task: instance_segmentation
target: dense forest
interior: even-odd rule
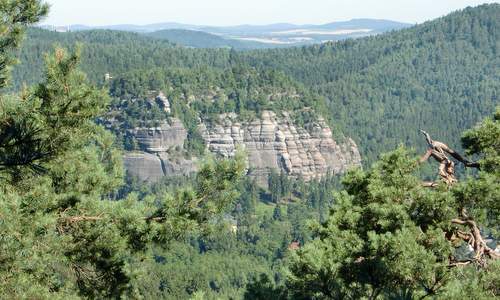
[[[183,67],[187,68],[208,66],[229,67],[230,51],[222,49],[189,49],[177,46],[168,41],[145,36],[134,33],[106,30],[94,30],[90,31],[59,33],[31,27],[27,32],[27,36],[23,44],[19,57],[21,64],[15,69],[13,74],[15,86],[19,87],[22,82],[30,84],[37,82],[43,78],[43,55],[52,51],[55,45],[65,48],[74,49],[79,43],[82,48],[82,69],[93,83],[103,83],[105,74],[109,73],[114,76],[138,69],[146,70],[157,67],[164,69],[175,67]]]
[[[281,70],[300,81],[328,99],[329,113],[342,125],[348,135],[354,136],[361,146],[365,159],[372,162],[381,151],[387,151],[402,143],[414,147],[419,139],[417,128],[423,128],[458,147],[460,131],[471,126],[494,109],[499,102],[500,50],[500,5],[492,4],[463,10],[411,28],[377,36],[337,43],[328,43],[311,47],[255,52],[244,56],[251,65]]]
[[[102,30],[59,33],[29,27],[49,12],[40,0],[5,0],[0,7],[2,31],[0,49],[0,295],[15,299],[143,298],[150,299],[386,299],[458,298],[487,299],[500,297],[500,256],[495,250],[499,227],[500,179],[499,35],[500,5],[485,5],[460,11],[440,19],[379,36],[299,48],[239,52],[231,49],[187,49],[163,40],[132,33]],[[298,125],[322,115],[338,133],[355,137],[361,149],[365,166],[340,178],[332,173],[311,182],[272,171],[264,188],[245,174],[244,152],[229,160],[204,155],[203,146],[196,144],[196,125],[199,119],[210,120],[222,113],[234,112],[242,119],[252,119],[263,110],[291,111]],[[125,174],[121,157],[127,144],[119,132],[173,116],[179,117],[185,125],[192,143],[187,149],[203,157],[198,172],[187,177],[166,177],[155,183],[146,183]],[[463,169],[457,182],[451,185],[440,179],[430,188],[423,185],[422,169],[437,171],[416,157],[425,146],[420,127],[477,162],[478,170]],[[164,91],[172,103],[171,113],[152,108],[147,101],[152,91]],[[443,159],[447,172],[454,172],[452,163]],[[111,119],[117,122],[117,127],[108,126]]]
[[[157,247],[153,250],[156,260],[143,264],[143,268],[152,275],[144,278],[145,282],[141,284],[141,291],[147,298],[188,299],[196,292],[202,293],[206,299],[231,298],[243,298],[247,290],[247,286],[258,281],[262,277],[270,279],[273,284],[284,284],[286,279],[285,265],[289,258],[291,244],[303,245],[313,239],[313,233],[308,224],[313,221],[322,222],[327,216],[328,208],[332,202],[331,194],[339,182],[338,178],[330,176],[317,182],[306,183],[302,181],[293,181],[281,174],[274,173],[270,178],[270,190],[263,190],[252,178],[245,178],[236,185],[239,195],[230,209],[220,216],[217,223],[213,224],[209,234],[192,233],[181,240],[176,241],[167,248]],[[149,187],[137,181],[130,182],[119,192],[124,194],[135,193],[142,199],[154,197],[160,199],[181,184],[186,184],[185,179],[175,178],[167,178]]]

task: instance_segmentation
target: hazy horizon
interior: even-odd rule
[[[148,23],[124,23],[102,24],[97,25],[93,24],[78,23],[58,24],[52,24],[45,22],[41,22],[42,25],[55,26],[82,26],[97,27],[118,26],[122,25],[139,26],[145,26],[159,24],[171,24],[190,25],[204,27],[202,26],[213,27],[220,27],[253,26],[261,26],[281,24],[288,24],[300,26],[301,25],[322,25],[330,23],[339,22],[344,22],[363,19],[372,20],[376,20],[391,21],[406,24],[413,24],[413,23],[395,20],[391,19],[379,18],[364,18],[360,17],[358,18],[348,18],[339,20],[335,20],[327,22],[315,23],[305,23],[283,22],[274,22],[258,24],[246,23],[230,24],[226,25],[222,24],[219,25],[215,24],[212,25],[208,24],[194,23],[184,22],[168,21]]]
[[[326,2],[321,0],[300,1],[296,0],[255,0],[251,2],[239,0],[222,0],[202,1],[194,0],[172,1],[144,0],[139,2],[127,0],[110,0],[106,1],[98,0],[75,1],[61,0],[47,0],[51,7],[49,16],[40,23],[44,25],[65,26],[69,25],[108,26],[125,24],[138,25],[145,25],[161,23],[178,23],[211,26],[264,25],[279,23],[290,23],[299,25],[308,24],[320,24],[357,19],[382,19],[413,24],[420,23],[443,16],[454,11],[470,6],[475,6],[486,3],[500,3],[500,0],[491,1],[459,0],[443,0],[439,1],[429,0],[408,0],[404,1],[390,0],[381,1],[377,3],[369,0],[334,0]]]

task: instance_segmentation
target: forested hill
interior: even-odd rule
[[[459,137],[462,130],[473,125],[492,110],[499,103],[500,81],[500,4],[491,4],[456,12],[448,16],[407,29],[373,37],[301,48],[253,52],[245,54],[246,61],[256,66],[281,70],[316,90],[329,99],[330,112],[335,120],[344,126],[350,136],[355,136],[363,151],[364,157],[371,161],[381,152],[393,148],[399,143],[403,142],[413,146],[423,145],[417,129],[425,128],[437,139],[446,140],[455,146],[459,146]]]
[[[390,150],[400,143],[418,147],[424,145],[418,129],[425,129],[436,139],[445,141],[454,146],[458,146],[460,133],[490,113],[499,102],[498,95],[500,91],[500,4],[490,4],[455,12],[445,17],[407,29],[371,37],[306,47],[242,52],[226,49],[189,49],[176,46],[168,42],[129,33],[110,31],[92,31],[73,33],[56,33],[40,30],[31,30],[21,52],[20,59],[23,63],[15,69],[15,82],[34,82],[40,79],[42,62],[40,55],[50,50],[53,43],[68,47],[79,41],[84,44],[82,68],[95,83],[101,81],[106,72],[117,78],[130,71],[151,69],[192,68],[208,67],[223,70],[236,67],[271,69],[281,71],[304,84],[305,88],[328,99],[328,109],[320,112],[336,122],[348,136],[352,136],[360,147],[365,163],[373,161],[379,153]]]
[[[189,47],[198,48],[233,48],[242,50],[247,49],[253,49],[274,48],[278,46],[263,43],[227,38],[202,31],[182,29],[166,29],[146,34],[149,36],[159,39],[163,39]]]
[[[60,33],[36,28],[31,28],[28,32],[19,55],[20,64],[14,69],[13,74],[15,87],[18,88],[22,82],[29,84],[39,81],[42,77],[43,65],[43,55],[53,50],[55,45],[71,49],[80,44],[82,52],[82,59],[81,68],[94,83],[103,82],[104,74],[109,73],[113,76],[118,76],[130,71],[140,69],[183,67],[191,68],[210,65],[224,67],[229,66],[229,57],[230,51],[226,49],[190,49],[176,45],[166,40],[153,38],[135,33],[109,30],[96,30]]]

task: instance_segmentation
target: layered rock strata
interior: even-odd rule
[[[199,130],[207,146],[207,150],[224,157],[233,157],[239,147],[248,152],[248,159],[249,175],[256,177],[261,184],[265,185],[269,173],[273,169],[278,172],[282,171],[289,175],[307,180],[324,176],[329,171],[335,174],[342,173],[349,168],[361,165],[361,158],[357,147],[353,140],[348,138],[342,143],[338,143],[333,139],[331,130],[322,118],[307,126],[308,130],[295,126],[290,116],[285,113],[278,118],[274,112],[264,111],[259,119],[245,123],[238,122],[236,114],[229,114],[221,115],[219,121],[214,124],[200,124]],[[169,154],[181,149],[187,136],[187,132],[180,120],[173,118],[169,124],[165,123],[156,128],[137,128],[128,132],[135,137],[143,151],[127,153],[125,157],[125,166],[130,173],[144,180],[155,181],[164,176],[187,174],[195,171],[195,161]]]
[[[225,157],[230,157],[234,155],[238,146],[242,146],[248,154],[249,175],[256,176],[261,181],[266,179],[271,168],[277,171],[283,170],[286,174],[296,177],[300,176],[306,180],[322,177],[329,171],[336,174],[345,172],[349,167],[361,166],[361,158],[357,147],[353,140],[349,138],[343,143],[339,144],[333,139],[331,130],[322,118],[309,126],[309,130],[295,126],[289,116],[285,113],[279,119],[273,112],[264,111],[259,119],[243,124],[237,121],[235,116],[230,114],[221,116],[219,124],[208,127],[205,123],[200,126],[200,130],[206,142],[209,151],[219,154]]]
[[[124,164],[128,173],[145,181],[156,182],[164,176],[185,175],[196,171],[195,160],[188,160],[179,155],[183,148],[184,143],[187,138],[187,131],[179,119],[172,118],[169,123],[165,122],[156,127],[148,128],[137,128],[129,130],[127,134],[133,135],[136,140],[141,151],[126,152],[124,159]]]
[[[166,152],[177,147],[178,148],[182,148],[187,136],[187,131],[180,120],[172,117],[169,122],[163,122],[158,127],[144,128],[137,128],[129,130],[127,133],[134,136],[139,145],[139,147],[147,152],[153,153]]]

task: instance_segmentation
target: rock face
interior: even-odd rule
[[[279,119],[273,112],[264,111],[260,118],[248,123],[239,123],[235,114],[221,114],[219,123],[211,125],[202,123],[198,128],[201,133],[209,151],[225,157],[233,157],[238,147],[243,148],[248,154],[249,175],[257,178],[259,183],[265,185],[271,169],[296,177],[300,176],[306,180],[323,177],[329,170],[335,174],[346,172],[348,168],[362,165],[357,145],[350,138],[340,144],[333,139],[331,130],[322,119],[312,124],[308,124],[309,130],[295,126],[291,118],[285,112]],[[169,154],[174,149],[181,149],[187,136],[187,132],[179,119],[172,119],[170,124],[165,123],[156,128],[137,128],[129,132],[136,137],[142,152],[132,152],[125,155],[125,166],[130,173],[144,180],[155,181],[163,176],[185,174],[195,171],[195,161],[182,158],[175,158]]]
[[[127,171],[129,173],[135,177],[137,177],[144,181],[155,182],[162,178],[164,175],[162,167],[162,163],[160,159],[157,155],[144,152],[129,152],[125,154],[124,160],[124,164]]]
[[[171,113],[170,103],[167,98],[164,94],[163,92],[159,92],[158,96],[155,99],[155,100],[157,104],[163,111],[167,113]]]
[[[331,131],[322,118],[313,124],[309,124],[310,130],[296,127],[289,116],[285,112],[283,117],[277,118],[273,112],[263,111],[261,118],[247,124],[237,123],[235,115],[227,115],[221,116],[221,123],[210,127],[202,124],[200,130],[206,142],[209,151],[220,154],[225,157],[230,157],[234,155],[238,144],[248,152],[249,175],[257,177],[260,182],[264,184],[271,169],[282,170],[287,174],[296,177],[300,176],[307,180],[324,176],[329,170],[335,174],[346,172],[348,168],[361,165],[360,155],[356,145],[352,139],[348,139],[340,145],[333,139]]]
[[[177,153],[183,148],[184,142],[187,138],[187,131],[179,119],[171,118],[170,123],[164,122],[159,127],[145,128],[136,128],[127,132],[135,137],[142,151],[135,151],[126,153],[124,159],[125,169],[132,175],[145,181],[156,182],[164,176],[185,175],[195,171],[195,160],[187,160]]]
[[[159,127],[143,128],[136,128],[127,132],[134,136],[138,143],[141,149],[151,153],[165,152],[173,148],[179,147],[182,148],[187,136],[187,131],[180,120],[175,118],[171,118],[170,123],[165,122],[161,123]]]

